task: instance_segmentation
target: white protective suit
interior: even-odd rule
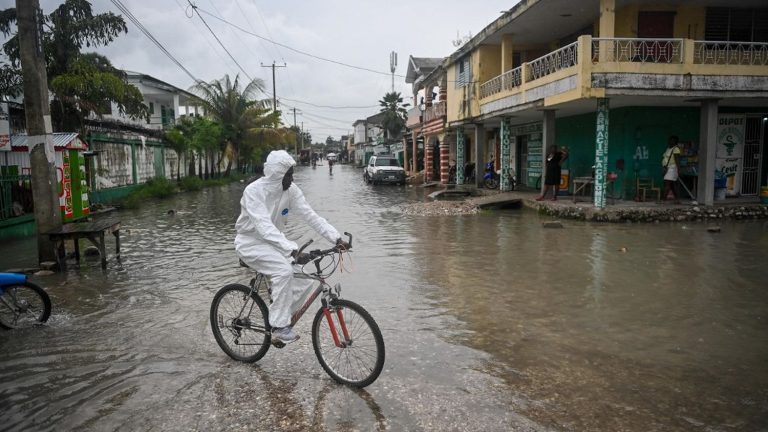
[[[290,325],[292,309],[298,307],[295,303],[303,298],[304,293],[315,281],[294,278],[291,253],[299,247],[295,242],[287,239],[282,231],[289,215],[297,215],[329,242],[334,242],[340,238],[340,233],[324,219],[316,214],[306,201],[303,194],[297,185],[293,184],[283,192],[282,181],[285,173],[296,164],[293,158],[284,150],[270,152],[264,167],[264,176],[245,187],[241,201],[241,213],[237,220],[235,227],[237,232],[234,243],[239,258],[250,267],[270,277],[272,282],[272,302],[269,312],[269,319],[271,327],[284,327]]]

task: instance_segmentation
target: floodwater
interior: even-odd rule
[[[111,260],[105,273],[94,259],[61,275],[33,278],[50,292],[55,307],[46,327],[0,333],[0,430],[227,430],[462,431],[466,430],[745,431],[768,429],[768,222],[724,223],[721,234],[707,233],[703,224],[606,225],[566,221],[563,229],[542,229],[544,217],[523,209],[454,217],[403,216],[398,205],[424,199],[424,189],[364,185],[360,170],[338,164],[331,178],[325,166],[298,169],[295,178],[311,204],[337,228],[355,233],[352,273],[337,274],[345,297],[366,307],[382,328],[386,345],[386,365],[378,380],[362,391],[335,384],[324,372],[313,354],[307,316],[297,326],[302,340],[282,350],[272,348],[256,365],[241,364],[228,358],[218,347],[209,328],[209,306],[215,292],[226,283],[247,283],[249,271],[238,267],[231,241],[243,183],[183,195],[114,214],[122,220],[122,262]],[[0,268],[30,266],[35,260],[33,239],[0,243]],[[316,236],[299,224],[290,226],[290,236],[302,241]]]

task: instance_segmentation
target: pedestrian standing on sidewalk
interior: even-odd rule
[[[556,201],[559,190],[559,187],[561,179],[561,164],[568,158],[568,150],[564,147],[559,150],[556,145],[552,145],[549,149],[546,159],[544,182],[544,189],[540,197],[537,198],[536,201],[541,201],[545,199],[550,189],[553,189],[553,194],[552,201]]]
[[[678,170],[681,151],[678,145],[679,139],[678,137],[673,135],[668,138],[668,147],[663,156],[662,162],[664,177],[664,189],[662,197],[662,200],[667,200],[670,191],[672,192],[675,202],[679,204],[679,199],[675,185],[678,179],[679,174]]]

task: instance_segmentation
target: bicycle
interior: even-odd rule
[[[322,303],[313,320],[311,333],[314,351],[323,369],[337,382],[355,387],[364,387],[375,381],[383,369],[385,354],[384,341],[379,327],[367,311],[358,304],[341,298],[341,285],[330,286],[326,281],[339,267],[344,253],[349,252],[340,246],[335,246],[329,249],[309,251],[310,262],[314,263],[315,271],[310,273],[304,270],[310,263],[303,265],[300,272],[294,273],[294,277],[318,281],[314,289],[310,286],[304,294],[312,292],[301,307],[292,314],[291,326],[295,325],[319,295]],[[228,356],[241,362],[252,363],[261,359],[272,345],[281,348],[285,345],[276,339],[272,340],[267,306],[262,297],[266,293],[271,304],[271,285],[267,277],[258,272],[249,285],[229,284],[219,290],[212,301],[210,315],[212,330],[217,343]],[[299,248],[299,254],[311,244],[311,240]],[[345,232],[348,237],[351,249],[352,235]],[[323,266],[323,261],[329,257],[331,261]]]
[[[28,281],[26,275],[15,273],[0,273],[0,327],[8,330],[45,323],[49,318],[51,311],[51,300],[47,293],[40,287]]]

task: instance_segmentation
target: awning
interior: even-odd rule
[[[87,143],[81,139],[77,133],[52,133],[55,151],[74,150],[88,150]],[[28,144],[28,135],[24,134],[11,135],[11,150],[20,152],[25,151],[29,151]]]

